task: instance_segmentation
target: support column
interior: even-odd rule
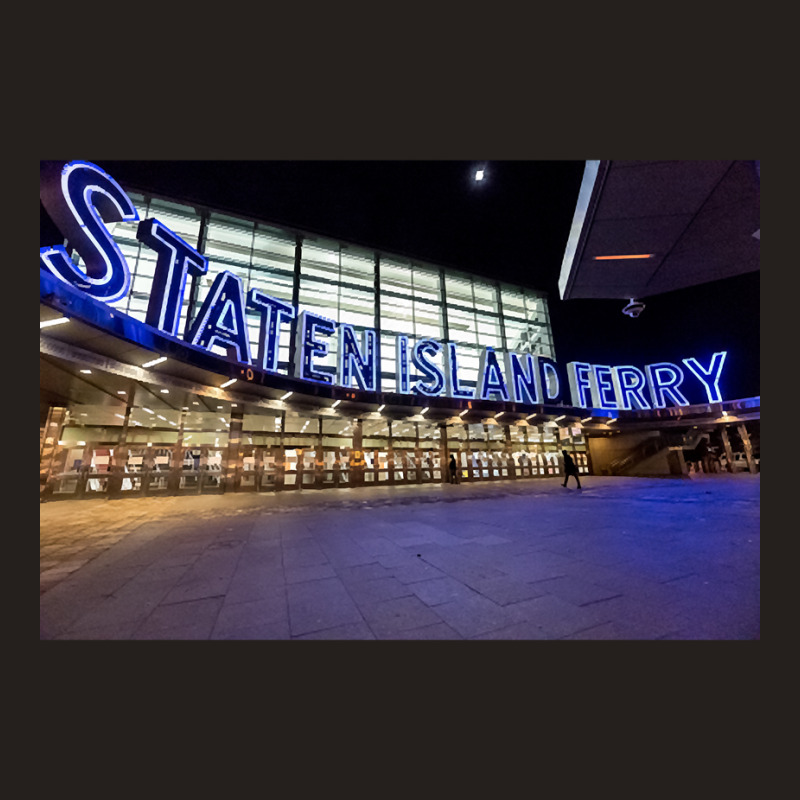
[[[223,492],[236,491],[239,485],[241,464],[240,459],[240,449],[243,424],[243,413],[239,411],[232,411],[230,417],[230,426],[228,438],[228,444],[223,458],[222,471],[222,478]]]
[[[169,494],[178,494],[180,490],[180,484],[182,476],[184,455],[185,449],[183,444],[185,416],[187,412],[182,410],[179,419],[178,435],[173,450],[170,473],[167,479],[167,489]],[[198,476],[198,489],[201,480]]]
[[[129,398],[127,404],[123,422],[120,434],[111,459],[110,468],[111,473],[108,480],[107,493],[110,498],[115,498],[119,497],[121,493],[125,466],[127,462],[128,449],[127,446],[127,435],[131,411],[131,402]]]
[[[439,447],[441,468],[440,475],[440,483],[448,483],[450,479],[450,454],[448,432],[448,428],[447,423],[439,423],[440,433],[440,449]]]
[[[733,455],[728,434],[726,427],[723,427],[720,432],[727,463],[727,471],[733,472]]]
[[[363,456],[363,439],[362,422],[360,418],[354,422],[353,431],[352,447],[350,453],[349,472],[350,470],[350,485],[356,486],[364,484],[364,470],[365,462]]]
[[[745,424],[742,423],[737,426],[737,431],[742,441],[749,472],[754,475],[757,471],[756,466],[752,453],[752,447],[748,433]]]
[[[40,449],[40,494],[50,495],[54,488],[50,482],[54,459],[66,420],[67,411],[66,407],[56,406],[51,406],[47,416],[43,439]]]

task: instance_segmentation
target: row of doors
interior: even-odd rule
[[[174,445],[120,446],[90,444],[82,447],[63,446],[55,452],[45,493],[52,498],[172,494],[202,494],[226,491],[285,491],[369,484],[395,485],[445,482],[450,479],[448,467],[440,450],[404,449],[370,449],[362,451],[338,447],[300,448],[273,446],[243,446],[230,464],[225,464],[225,451],[219,447],[199,446],[179,449]],[[563,466],[557,453],[459,451],[455,453],[460,482],[563,476]],[[588,461],[585,453],[572,453],[580,472],[588,472]]]

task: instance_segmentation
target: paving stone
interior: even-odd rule
[[[472,638],[484,633],[510,625],[514,621],[503,608],[484,597],[477,595],[476,596],[435,606],[435,612],[450,626],[465,638]]]
[[[283,626],[288,630],[288,606],[285,591],[282,586],[272,591],[268,596],[257,600],[235,603],[225,601],[220,610],[212,633],[214,638],[224,638],[227,633],[234,630],[247,628]]]
[[[366,605],[360,607],[363,616],[370,628],[378,638],[391,638],[399,631],[421,628],[440,623],[443,619],[430,609],[416,596],[412,595]]]
[[[444,622],[406,630],[392,630],[376,638],[395,640],[461,640],[464,638],[456,631]]]
[[[136,639],[209,639],[223,603],[223,597],[217,597],[158,606],[139,626],[131,638]]]
[[[351,582],[347,584],[347,590],[355,602],[359,607],[365,605],[399,597],[412,595],[410,588],[389,574],[388,576],[359,582]]]
[[[333,566],[327,563],[310,566],[290,568],[284,569],[285,581],[288,584],[293,584],[319,580],[325,578],[332,578],[336,577],[336,572]]]
[[[319,580],[287,585],[286,589],[287,595],[291,633],[293,637],[317,631],[338,627],[344,624],[364,621],[362,615],[342,583],[338,578],[327,578]]]
[[[357,582],[391,576],[390,570],[374,560],[365,564],[349,565],[336,568],[336,573],[346,586],[353,582]]]
[[[600,586],[581,579],[565,576],[536,582],[533,586],[543,594],[552,594],[577,606],[583,606],[600,601],[622,596],[621,592]]]
[[[542,588],[542,584],[530,583],[505,575],[493,577],[477,579],[471,585],[474,590],[499,605],[503,606],[538,597],[546,593],[546,589]]]
[[[322,631],[318,631],[295,637],[294,638],[298,640],[375,640],[375,636],[365,622],[359,622],[357,623],[351,623],[332,628]]]
[[[390,569],[391,574],[402,583],[406,584],[434,578],[443,577],[444,573],[438,568],[427,563],[421,559],[417,558],[416,560],[410,563],[395,566]]]
[[[422,600],[427,606],[436,606],[448,602],[464,600],[477,595],[475,590],[448,576],[420,581],[408,584],[407,588]]]

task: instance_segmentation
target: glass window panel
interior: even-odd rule
[[[412,271],[409,266],[382,259],[380,265],[380,283],[382,291],[387,290],[408,294],[409,290],[412,285]]]
[[[265,413],[261,414],[251,414],[245,413],[243,416],[243,422],[242,427],[243,431],[272,433],[281,431],[281,415]]]
[[[375,265],[374,260],[374,256],[366,251],[362,253],[352,252],[349,248],[341,253],[341,281],[344,283],[354,284],[370,288],[374,288]]]
[[[416,438],[416,427],[414,423],[400,420],[398,421],[392,421],[391,432],[393,438],[400,437],[404,437]]]
[[[318,433],[318,419],[299,415],[295,415],[287,412],[285,422],[285,433],[300,433],[313,436]]]
[[[448,308],[447,312],[449,336],[451,341],[455,342],[477,344],[478,340],[474,313]]]
[[[473,306],[472,282],[469,278],[445,272],[445,289],[448,305],[457,305],[472,308]]]

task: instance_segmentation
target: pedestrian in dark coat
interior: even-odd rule
[[[449,463],[449,483],[457,483],[457,466],[455,458],[451,453]]]
[[[568,452],[562,450],[562,453],[564,461],[564,483],[561,485],[566,488],[569,477],[574,476],[577,484],[577,488],[581,490],[581,485],[579,477],[579,472],[577,466]]]

